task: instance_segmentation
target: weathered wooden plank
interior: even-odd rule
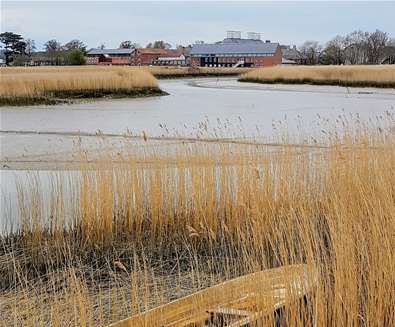
[[[226,320],[226,325],[234,327],[242,326],[272,314],[285,304],[287,300],[301,298],[309,292],[314,279],[310,276],[311,272],[306,265],[293,265],[257,272],[233,279],[190,295],[121,321],[114,323],[109,327],[175,327],[204,326],[214,319]],[[237,317],[236,312],[243,313]]]

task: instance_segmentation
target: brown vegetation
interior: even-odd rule
[[[374,65],[370,66],[366,65],[364,66],[291,66],[287,67],[281,66],[271,67],[254,70],[242,75],[239,81],[247,82],[268,83],[303,84],[336,85],[344,86],[375,87],[386,87],[395,88],[395,65]]]
[[[237,76],[241,74],[245,73],[251,69],[245,68],[230,68],[222,67],[224,68],[217,67],[213,68],[207,67],[169,67],[153,66],[145,68],[149,70],[152,74],[158,78],[172,78],[189,77],[193,77],[227,76]]]
[[[139,69],[111,67],[55,67],[38,67],[34,68],[1,68],[0,72],[2,77],[0,81],[0,105],[18,105],[44,103],[51,104],[59,101],[64,102],[74,98],[122,97],[129,96],[137,96],[155,94],[161,94],[156,80],[149,72]]]
[[[286,307],[285,316],[293,326],[311,325],[313,320],[319,326],[393,326],[395,297],[390,294],[395,288],[394,272],[395,198],[395,139],[393,131],[382,127],[372,130],[361,123],[357,130],[344,129],[344,120],[339,129],[323,136],[327,141],[320,147],[266,146],[262,145],[229,143],[187,143],[163,149],[158,143],[135,152],[132,147],[117,155],[117,165],[112,164],[111,157],[104,157],[101,165],[93,170],[82,166],[80,172],[67,175],[53,175],[46,193],[35,176],[19,184],[19,227],[1,237],[0,260],[0,324],[38,326],[104,325],[235,276],[283,265],[306,263],[318,272],[317,286],[306,308]],[[390,126],[394,119],[389,114]]]

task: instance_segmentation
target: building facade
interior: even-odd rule
[[[291,47],[292,46],[286,45],[281,45],[280,47],[282,52],[282,56],[283,60],[282,59],[282,64],[289,65],[304,65],[307,63],[307,59],[305,55],[304,55],[298,50],[297,49],[295,45]]]
[[[183,55],[181,55],[177,57],[159,57],[155,60],[153,61],[153,65],[164,66],[186,66],[186,57]]]
[[[135,50],[133,49],[92,49],[88,51],[86,56],[88,65],[131,65],[133,60],[133,54]]]
[[[158,62],[158,58],[174,58],[182,56],[182,51],[178,49],[171,49],[149,48],[136,48],[133,57],[132,64],[136,66],[142,66],[153,65]]]
[[[273,43],[268,40],[265,42],[259,39],[226,38],[222,41],[212,44],[199,43],[193,45],[190,54],[189,62],[191,66],[212,67],[261,67],[279,65],[282,61],[282,54],[278,43]]]

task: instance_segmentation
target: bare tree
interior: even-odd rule
[[[165,49],[169,49],[171,48],[171,44],[166,42],[162,40],[158,40],[151,43],[150,43],[145,47],[150,48],[154,48]]]
[[[371,64],[379,64],[384,54],[384,50],[389,40],[389,37],[387,33],[379,30],[376,30],[376,31],[370,34],[367,40],[367,51],[368,63]]]
[[[119,48],[124,49],[131,49],[140,48],[141,46],[137,43],[135,43],[129,40],[127,40],[122,42],[121,42],[119,46]]]
[[[325,48],[322,53],[321,61],[322,62],[320,63],[337,65],[344,64],[345,60],[344,56],[345,44],[345,38],[339,35],[334,38],[328,42]]]
[[[25,49],[25,53],[30,59],[33,53],[36,49],[35,41],[31,39],[25,39],[26,48]]]
[[[311,65],[317,64],[319,59],[320,54],[322,50],[322,46],[316,41],[307,41],[300,47],[300,51],[306,58],[306,64]]]
[[[44,46],[46,51],[50,59],[52,65],[58,65],[60,62],[60,57],[61,45],[57,40],[53,39],[48,41],[44,44]]]
[[[359,31],[355,31],[345,36],[345,49],[344,53],[345,57],[345,64],[366,64],[368,59],[367,58],[367,51],[366,53],[367,45],[367,40],[369,36],[368,32]]]
[[[87,47],[85,43],[84,42],[77,39],[74,39],[65,44],[63,47],[66,51],[74,50],[77,49],[82,51],[85,52]]]

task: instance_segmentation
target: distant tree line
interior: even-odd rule
[[[77,39],[72,40],[63,45],[55,39],[47,41],[44,45],[44,51],[36,51],[35,41],[31,39],[24,39],[21,35],[11,32],[5,32],[0,34],[0,42],[3,44],[5,60],[6,65],[22,66],[23,65],[38,65],[42,64],[47,65],[81,65],[85,64],[85,56],[87,51],[87,47],[85,43]],[[158,40],[150,43],[145,47],[150,48],[170,49],[172,45],[162,40]],[[132,49],[142,47],[138,44],[129,40],[125,40],[119,44],[119,49]],[[105,49],[105,44],[100,44],[97,48]]]
[[[148,43],[146,46],[146,48],[169,49],[173,46],[171,44],[162,40],[156,40],[156,41]],[[141,48],[141,47],[138,43],[134,43],[134,42],[127,40],[129,41],[124,41],[120,43],[119,48],[124,49],[130,49],[137,48]]]
[[[327,42],[325,46],[320,45],[318,41],[306,41],[299,49],[300,53],[304,56],[306,64],[330,64],[334,65],[351,64],[381,64],[389,55],[395,55],[395,39],[391,39],[388,33],[378,30],[371,32],[355,31],[343,36],[339,35]]]
[[[342,65],[343,64],[382,64],[387,57],[392,58],[392,64],[395,60],[395,39],[391,38],[387,32],[377,30],[373,32],[354,31],[346,35],[338,35],[322,46],[318,41],[307,41],[297,49],[303,59],[301,63],[309,65],[322,64]],[[38,64],[42,63],[48,65],[81,65],[85,64],[85,58],[87,47],[84,42],[76,39],[70,41],[63,45],[55,39],[47,41],[44,45],[44,51],[36,51],[35,41],[31,39],[24,39],[21,35],[11,32],[5,32],[0,34],[0,41],[3,45],[3,51],[6,65],[23,65]],[[170,49],[172,45],[162,40],[157,40],[147,44],[146,47],[151,48]],[[142,47],[137,43],[127,40],[120,43],[119,48],[126,49],[132,49]],[[97,47],[103,50],[106,45],[102,44]]]
[[[63,45],[56,40],[49,40],[44,45],[44,51],[35,51],[36,49],[35,41],[31,39],[24,39],[21,35],[11,32],[5,32],[0,34],[0,41],[3,45],[4,50],[5,62],[7,66],[12,64],[16,66],[25,65],[30,65],[43,62],[48,65],[81,65],[85,64],[86,45],[81,40],[72,40]]]

